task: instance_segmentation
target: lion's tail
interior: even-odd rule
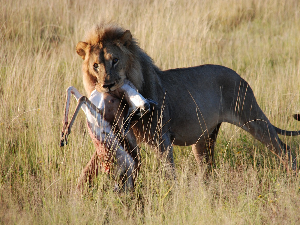
[[[275,129],[277,133],[278,134],[286,136],[295,136],[300,135],[300,131],[291,131],[283,130],[274,126]],[[294,119],[295,119],[299,121],[300,121],[300,114],[295,114],[293,115]]]

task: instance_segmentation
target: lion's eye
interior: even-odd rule
[[[98,70],[99,64],[98,63],[94,63],[93,66],[94,69],[97,70]]]
[[[115,58],[112,60],[112,64],[114,65],[118,63],[119,59]]]

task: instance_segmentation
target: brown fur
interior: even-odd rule
[[[285,158],[288,148],[279,138],[277,133],[288,135],[299,135],[298,131],[286,131],[275,127],[269,121],[258,105],[251,88],[237,73],[226,67],[215,65],[204,65],[196,67],[162,71],[153,64],[152,60],[137,44],[128,31],[116,26],[101,24],[92,29],[89,33],[85,42],[79,42],[76,49],[78,54],[83,58],[83,76],[85,89],[89,93],[94,86],[98,91],[106,92],[114,90],[121,86],[125,79],[130,80],[144,97],[154,99],[158,104],[152,114],[145,115],[136,125],[131,127],[139,141],[161,143],[160,152],[168,152],[167,156],[168,161],[173,165],[173,156],[171,144],[182,145],[192,145],[193,152],[198,162],[205,160],[209,163],[213,163],[214,146],[221,123],[228,122],[236,125],[247,131],[264,144],[280,158]],[[97,71],[94,70],[92,66],[96,62],[102,68]],[[118,65],[113,66],[112,61],[115,56],[119,59]],[[109,89],[107,85],[112,85]]]

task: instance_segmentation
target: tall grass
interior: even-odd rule
[[[81,69],[81,59],[75,53],[76,43],[82,39],[86,30],[93,24],[103,20],[115,22],[130,30],[141,46],[162,69],[193,66],[207,63],[224,65],[235,70],[250,83],[261,107],[274,125],[288,129],[299,129],[299,124],[292,120],[290,115],[299,112],[300,60],[300,5],[298,0],[232,0],[192,1],[176,0],[106,1],[55,0],[47,1],[27,0],[17,1],[1,1],[0,14],[0,224],[82,224],[91,223],[202,224],[298,224],[300,219],[299,213],[300,177],[286,174],[266,148],[238,128],[226,124],[222,125],[216,148],[216,166],[210,174],[205,174],[204,169],[197,166],[189,147],[174,147],[177,181],[173,183],[165,178],[157,156],[149,147],[142,146],[142,167],[134,193],[113,193],[112,181],[101,174],[95,185],[82,197],[74,196],[74,189],[82,168],[88,161],[93,151],[93,147],[87,133],[83,114],[75,124],[69,145],[64,148],[59,148],[59,142],[66,88],[71,85],[75,86],[83,93]],[[299,151],[299,138],[282,138],[297,152]]]

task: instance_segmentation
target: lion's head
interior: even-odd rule
[[[107,92],[116,90],[123,85],[125,79],[127,78],[133,82],[138,90],[141,88],[143,83],[143,77],[141,73],[141,66],[135,58],[137,57],[135,53],[138,47],[129,30],[124,30],[123,28],[113,25],[100,24],[100,25],[95,26],[88,32],[84,42],[79,42],[76,47],[76,51],[83,59],[84,84],[87,91],[90,92],[95,88],[101,92]]]

